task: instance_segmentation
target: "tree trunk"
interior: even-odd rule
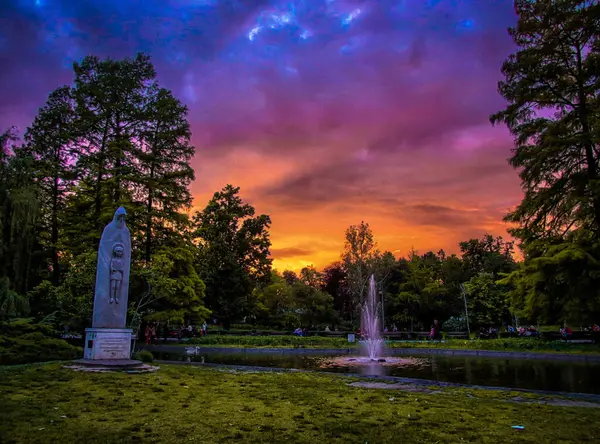
[[[582,60],[582,51],[580,47],[577,50],[578,95],[579,105],[578,110],[582,131],[582,137],[584,141],[584,145],[586,161],[586,166],[594,215],[595,229],[596,233],[600,233],[600,199],[597,164],[594,152],[594,140],[590,130],[589,117],[589,113],[585,88],[582,78],[583,65]]]
[[[114,176],[115,180],[114,198],[114,202],[118,204],[121,198],[121,192],[122,164],[122,160],[123,152],[122,148],[121,129],[120,115],[118,112],[115,119],[115,136],[117,152],[115,162]]]
[[[154,133],[152,149],[152,161],[148,186],[147,216],[146,223],[145,259],[147,265],[150,261],[152,248],[152,218],[153,200],[154,186],[153,182],[155,173],[155,168],[157,159],[156,146],[158,142],[157,139],[159,128],[158,124]]]
[[[104,169],[106,144],[108,136],[109,126],[109,118],[107,118],[98,155],[97,168],[98,168],[95,187],[95,196],[94,219],[96,222],[97,226],[101,231],[103,228],[103,223],[101,219],[102,203],[102,184],[104,173]]]
[[[58,254],[58,246],[57,248],[59,234],[58,221],[58,205],[59,183],[58,175],[55,175],[53,183],[52,196],[51,232],[51,241],[52,269],[53,282],[54,286],[58,286],[60,278]]]

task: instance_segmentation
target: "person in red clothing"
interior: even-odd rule
[[[151,339],[152,333],[150,326],[150,324],[147,324],[144,332],[145,342],[145,344],[149,344]]]

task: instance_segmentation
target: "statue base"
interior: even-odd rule
[[[102,361],[111,360],[109,361],[131,360],[132,329],[106,328],[86,328],[86,338],[84,346],[84,355],[83,359],[87,361]]]

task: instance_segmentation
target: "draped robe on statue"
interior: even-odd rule
[[[105,227],[101,237],[99,245],[92,328],[125,328],[126,323],[131,255],[131,242],[130,233],[125,223],[126,210],[120,206],[115,212],[112,222]],[[120,277],[111,268],[111,262],[114,257],[114,250],[117,245],[122,248],[123,255],[120,257],[121,279],[118,285],[118,295],[111,294],[111,278]]]

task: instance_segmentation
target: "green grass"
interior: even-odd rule
[[[394,348],[410,348],[421,349],[425,348],[483,350],[558,353],[579,353],[600,354],[600,346],[595,344],[574,344],[557,341],[545,341],[534,338],[509,338],[493,340],[465,340],[457,339],[447,340],[442,343],[427,341],[387,341],[386,346]],[[184,345],[214,346],[225,347],[296,347],[319,348],[349,348],[357,347],[356,343],[348,343],[347,338],[336,338],[311,336],[307,337],[285,336],[246,336],[224,335],[209,335],[204,337],[180,342]]]
[[[58,363],[0,368],[0,443],[152,443],[284,443],[437,443],[473,442],[568,443],[593,442],[600,437],[600,409],[509,403],[501,393],[476,390],[447,390],[437,394],[411,393],[398,390],[379,390],[349,387],[350,378],[304,373],[253,373],[224,371],[190,366],[163,366],[159,372],[141,375],[82,373],[60,368]],[[524,425],[525,431],[512,430],[511,425]]]

